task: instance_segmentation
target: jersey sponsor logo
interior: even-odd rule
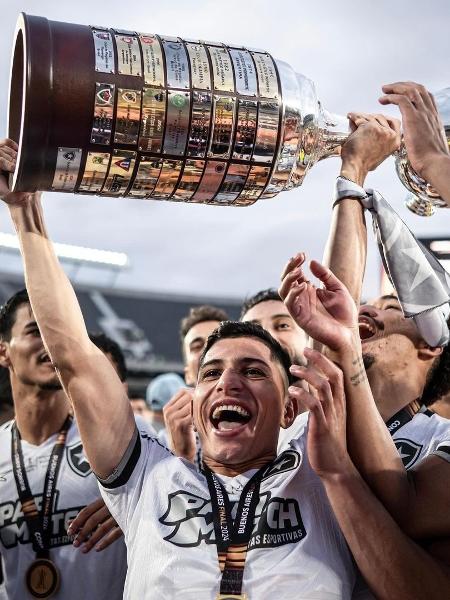
[[[402,438],[396,438],[394,442],[402,460],[405,468],[409,468],[413,466],[418,459],[420,455],[423,448],[423,445],[417,443],[411,440]]]
[[[77,441],[76,443],[66,447],[67,461],[69,465],[73,472],[82,477],[86,477],[93,472],[88,461],[84,453],[82,443]]]
[[[198,546],[203,539],[206,543],[215,543],[212,509],[210,499],[206,499],[191,493],[180,490],[169,495],[169,504],[166,513],[159,519],[162,524],[172,527],[173,531],[167,536],[164,539],[178,546],[187,547]]]
[[[388,429],[391,433],[397,429],[401,424],[402,423],[398,420],[393,421],[388,427]]]
[[[20,501],[18,500],[0,504],[0,542],[5,548],[9,549],[21,544],[31,544],[31,540],[28,528],[24,519]],[[54,505],[51,518],[52,522],[51,529],[50,548],[61,546],[73,543],[74,536],[69,536],[67,533],[68,522],[74,518],[84,506],[79,506],[62,509],[58,509],[58,501],[59,491],[56,491]],[[42,504],[42,495],[33,496],[39,510],[41,510]]]
[[[276,475],[296,469],[299,465],[301,461],[300,455],[297,451],[291,450],[287,450],[282,453],[268,468],[263,476],[263,480],[265,480],[272,476]]]
[[[163,539],[180,547],[190,547],[199,546],[203,540],[207,545],[216,543],[213,521],[211,500],[182,490],[180,490],[168,496],[168,509],[159,520],[164,525],[171,528],[171,532]],[[306,533],[297,500],[277,497],[272,497],[270,491],[261,495],[255,514],[253,531],[249,544],[249,549],[258,548],[270,548],[298,542],[305,538]]]

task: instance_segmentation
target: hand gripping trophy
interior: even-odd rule
[[[11,71],[9,113],[9,136],[19,143],[18,161],[11,183],[13,191],[54,191],[238,206],[245,206],[301,185],[308,170],[318,161],[338,154],[348,135],[348,119],[327,113],[318,102],[313,82],[264,51],[212,42],[49,21],[44,18],[21,14],[17,25]],[[403,147],[396,154],[396,168],[400,179],[414,196],[407,205],[418,214],[432,214],[433,207],[446,205],[435,191],[413,171]],[[436,95],[437,106],[448,113],[450,102],[450,88]],[[450,119],[446,134],[450,140]]]

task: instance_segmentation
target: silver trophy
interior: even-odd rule
[[[11,72],[9,114],[9,136],[19,143],[17,167],[11,181],[13,191],[42,190],[166,200],[232,206],[245,206],[301,185],[308,170],[318,161],[338,154],[348,135],[348,119],[330,114],[322,108],[311,81],[265,51],[242,46],[100,27],[61,23],[21,14],[17,25]],[[408,204],[417,214],[428,214],[433,205],[444,205],[443,201],[415,174],[402,148],[397,156],[397,171],[402,181],[418,198]]]

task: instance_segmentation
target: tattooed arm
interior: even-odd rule
[[[294,320],[312,337],[329,348],[332,360],[341,366],[344,376],[344,383],[347,402],[347,437],[349,453],[356,466],[373,489],[393,515],[399,514],[408,502],[411,489],[405,469],[387,428],[376,407],[364,368],[357,318],[357,308],[348,290],[330,270],[316,261],[310,262],[311,273],[323,283],[324,288],[316,289],[306,278],[302,268],[305,258],[304,254],[300,254],[290,260],[283,273],[279,292]]]

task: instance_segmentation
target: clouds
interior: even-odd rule
[[[404,0],[371,2],[366,0],[306,2],[230,0],[226,3],[202,0],[128,3],[125,10],[123,0],[109,0],[107,13],[104,3],[79,0],[75,3],[55,3],[48,0],[9,0],[2,9],[2,32],[0,50],[5,58],[0,64],[0,110],[6,115],[8,63],[17,13],[21,10],[56,20],[113,26],[144,31],[243,43],[266,49],[312,79],[326,108],[344,114],[351,109],[380,111],[377,101],[382,84],[393,80],[410,79],[421,81],[433,89],[449,86],[447,25],[450,15],[449,2],[436,0],[426,4]],[[126,199],[80,197],[64,194],[46,194],[45,209],[52,236],[58,241],[128,252],[133,268],[119,276],[117,283],[122,286],[194,294],[240,296],[277,283],[279,274],[286,259],[298,249],[304,249],[312,256],[320,258],[327,235],[333,179],[338,174],[339,160],[333,159],[314,166],[301,188],[243,209],[185,205]],[[390,159],[369,179],[400,212],[413,231],[429,234],[450,232],[450,211],[441,211],[432,219],[419,219],[402,208],[405,191],[396,178]],[[379,279],[377,258],[372,247],[367,276],[366,294],[376,294]],[[3,206],[0,211],[0,230],[11,230],[7,212]],[[397,114],[396,109],[389,106],[388,113]]]

